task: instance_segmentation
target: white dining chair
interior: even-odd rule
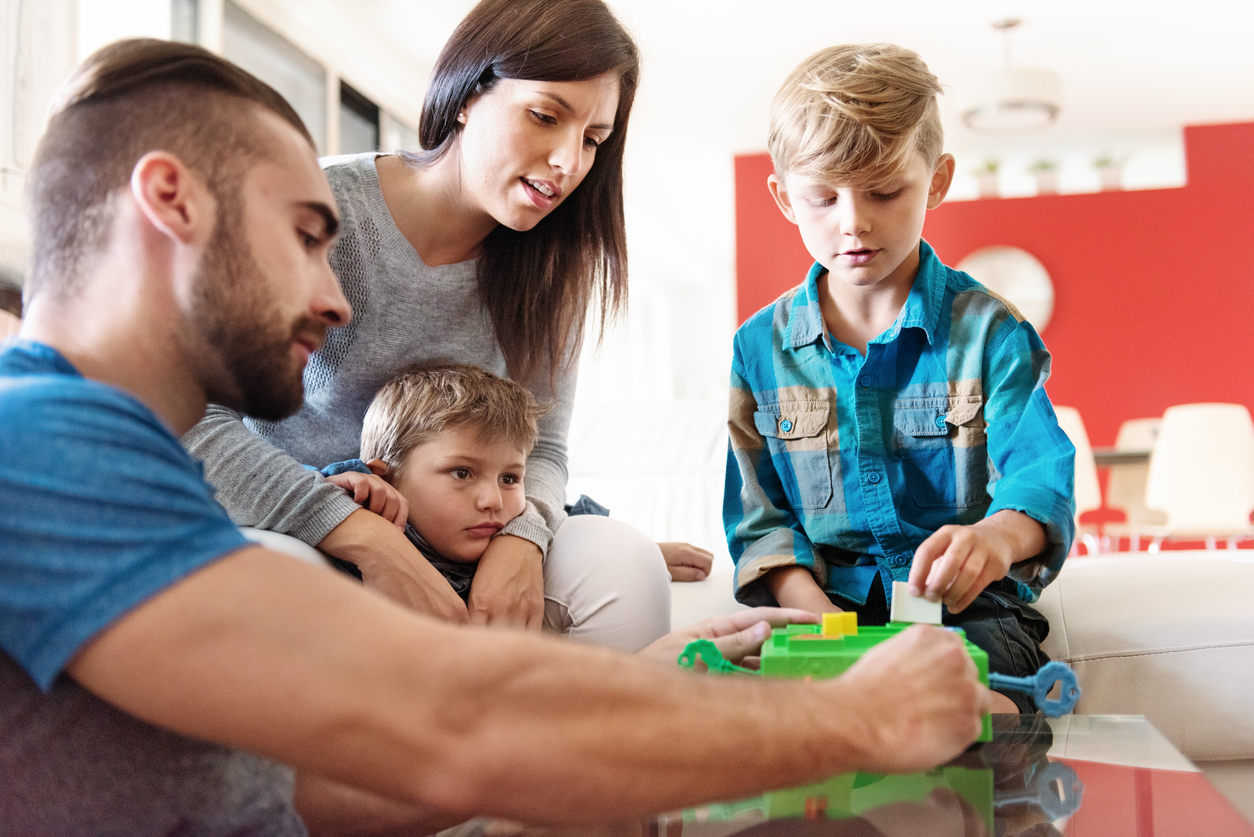
[[[1073,407],[1055,406],[1059,426],[1072,442],[1076,450],[1074,487],[1075,491],[1077,540],[1083,542],[1089,555],[1099,552],[1098,534],[1095,527],[1080,524],[1080,514],[1102,508],[1102,498],[1093,455],[1086,429],[1079,411]]]
[[[1112,541],[1117,545],[1120,538],[1128,537],[1131,551],[1139,551],[1141,538],[1137,526],[1163,526],[1166,522],[1166,516],[1163,512],[1148,508],[1145,503],[1149,467],[1148,458],[1143,462],[1120,463],[1110,467],[1106,491],[1106,507],[1124,512],[1125,523],[1107,523],[1103,529],[1104,546]],[[1162,423],[1161,417],[1125,420],[1120,426],[1115,443],[1116,452],[1142,451],[1152,452]]]
[[[1141,535],[1154,538],[1148,550],[1156,553],[1165,539],[1203,539],[1208,549],[1215,548],[1217,538],[1226,538],[1229,549],[1235,549],[1238,540],[1254,534],[1249,520],[1254,507],[1254,422],[1244,405],[1202,403],[1173,406],[1165,412],[1148,468],[1145,504],[1147,508],[1162,511],[1166,519],[1162,525],[1139,525],[1133,528]]]

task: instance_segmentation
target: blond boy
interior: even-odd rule
[[[536,439],[540,407],[528,389],[473,366],[453,365],[417,369],[393,379],[377,393],[364,418],[360,459],[337,463],[322,470],[329,480],[353,494],[355,501],[395,522],[465,600],[468,596],[476,564],[494,536],[525,509],[524,475],[526,459]]]
[[[741,602],[773,602],[815,611],[857,610],[864,624],[887,621],[893,581],[908,581],[913,593],[945,604],[944,618],[989,652],[991,670],[1023,676],[1048,660],[1039,648],[1049,624],[1029,606],[1060,569],[1074,534],[1072,489],[1074,449],[1058,427],[1044,388],[1051,358],[1030,324],[1010,305],[963,274],[944,266],[921,236],[926,212],[941,204],[953,179],[954,158],[944,152],[937,100],[941,86],[917,54],[894,45],[874,44],[831,47],[808,58],[788,77],[772,105],[769,146],[774,168],[767,187],[816,262],[802,284],[749,319],[736,334],[731,378],[730,437],[724,516]],[[1033,711],[1030,697],[994,694],[995,711]]]

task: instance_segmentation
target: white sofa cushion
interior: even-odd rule
[[[1184,754],[1194,760],[1254,758],[1254,577],[1254,563],[1222,552],[1144,553],[1069,559],[1060,577],[1044,591],[1039,608],[1051,623],[1051,633],[1043,648],[1051,657],[1072,663],[1084,693],[1075,711],[1084,714],[1143,714]]]

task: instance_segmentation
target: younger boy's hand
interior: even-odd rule
[[[397,490],[378,475],[350,471],[326,478],[331,483],[347,491],[356,503],[382,517],[401,529],[405,528],[408,517],[408,503]]]
[[[921,595],[933,602],[941,601],[954,613],[962,611],[991,583],[1005,577],[1013,563],[1041,554],[1047,542],[1044,526],[1021,512],[1004,510],[971,526],[948,525],[941,528],[921,544],[915,554],[908,582],[914,595]]]

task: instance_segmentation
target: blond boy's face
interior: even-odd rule
[[[953,156],[945,154],[932,166],[920,155],[915,155],[908,166],[893,178],[869,188],[854,188],[838,180],[821,179],[789,171],[782,179],[772,173],[767,184],[783,214],[798,227],[805,246],[815,260],[828,269],[830,277],[857,288],[868,289],[912,283],[918,264],[918,247],[927,210],[939,206],[948,191],[954,169]]]
[[[467,562],[477,561],[487,548],[490,538],[524,510],[526,503],[523,482],[526,453],[519,445],[506,441],[485,438],[475,429],[462,427],[446,430],[407,453],[398,475],[389,480],[409,503],[409,522],[437,552],[449,559]]]

